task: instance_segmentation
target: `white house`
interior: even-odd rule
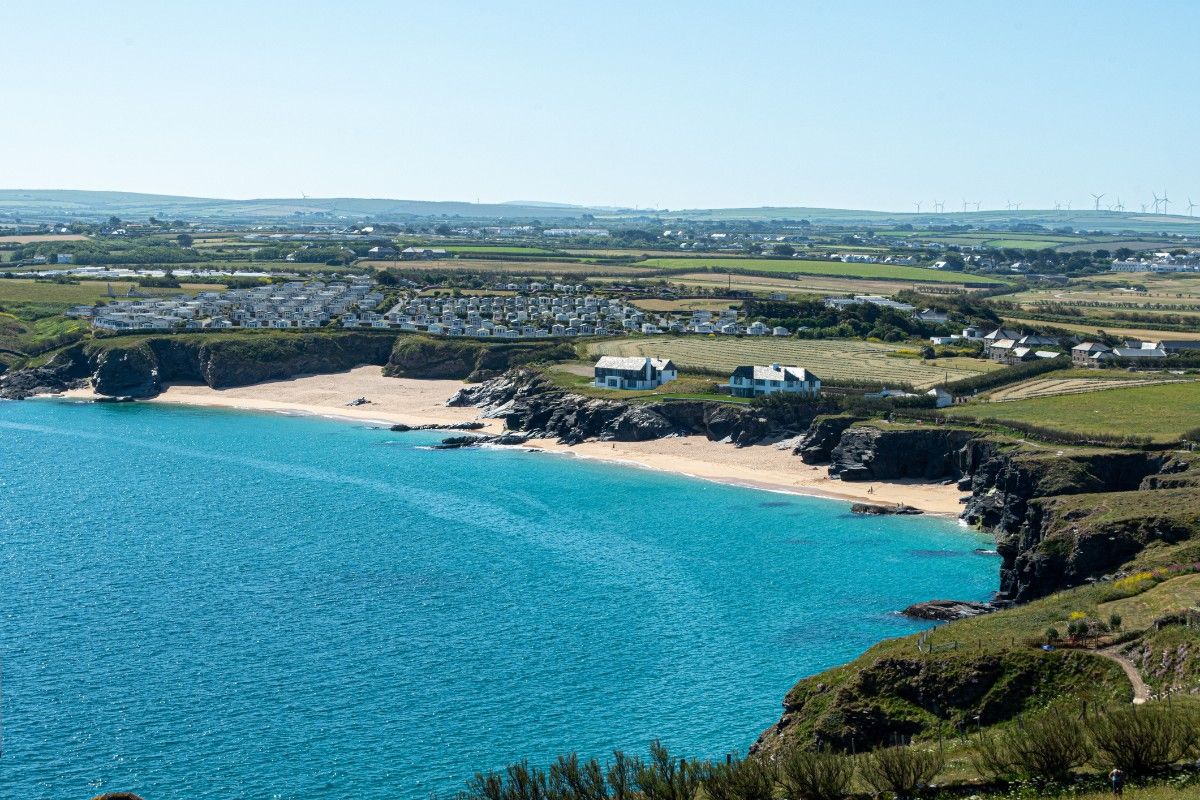
[[[935,404],[936,408],[944,408],[953,404],[954,400],[953,396],[945,390],[940,388],[932,388],[925,394],[935,398]]]
[[[630,389],[653,389],[677,378],[677,369],[669,359],[661,359],[649,357],[631,357],[603,356],[596,363],[594,369],[594,385],[599,388]]]
[[[776,363],[768,366],[740,366],[734,370],[729,380],[730,394],[736,397],[753,397],[783,392],[815,397],[819,394],[821,386],[819,378],[805,369],[793,366],[783,366]]]

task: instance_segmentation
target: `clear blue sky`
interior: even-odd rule
[[[498,201],[531,200],[668,207],[799,205],[909,210],[916,199],[958,210],[964,197],[997,208],[1012,198],[1025,208],[1091,204],[1090,191],[1121,197],[1129,211],[1165,188],[1180,211],[1189,194],[1200,201],[1199,2],[444,2],[94,2],[8,4],[3,11],[0,188],[87,188],[232,197],[351,196]]]

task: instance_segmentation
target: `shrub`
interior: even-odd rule
[[[778,765],[778,779],[789,800],[840,800],[847,795],[853,775],[853,762],[846,756],[825,751],[816,752],[797,748],[785,754]]]
[[[1122,616],[1118,613],[1113,612],[1109,618],[1109,627],[1114,631],[1120,631],[1122,626],[1123,620]]]
[[[758,758],[735,759],[712,767],[703,782],[704,794],[710,800],[772,800],[774,791],[774,774],[769,765]]]
[[[1046,631],[1045,638],[1048,643],[1054,643],[1060,641],[1061,636],[1057,628],[1051,626]]]
[[[1141,706],[1124,706],[1110,709],[1089,720],[1088,729],[1097,753],[1104,762],[1119,768],[1132,776],[1145,776],[1166,768],[1186,757],[1193,757],[1200,753],[1200,718],[1190,709],[1171,708],[1162,704]]]
[[[708,777],[709,767],[695,760],[689,761],[683,758],[675,759],[658,740],[651,744],[649,761],[637,764],[634,769],[635,782],[647,800],[693,800],[704,779]]]
[[[1086,763],[1091,753],[1091,746],[1083,725],[1073,716],[1061,709],[1052,709],[1018,726],[1011,727],[999,733],[981,733],[973,757],[973,765],[981,774],[1000,779],[1019,777],[1042,783],[1062,782],[1072,770]]]
[[[944,766],[944,756],[936,751],[901,746],[880,749],[864,755],[859,765],[862,778],[878,793],[889,792],[898,800],[908,800],[929,783]]]

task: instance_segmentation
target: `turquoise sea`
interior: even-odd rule
[[[944,519],[851,517],[846,503],[732,487],[626,467],[512,450],[429,451],[438,434],[396,434],[352,423],[215,410],[30,401],[0,403],[0,654],[3,660],[1,795],[71,800],[126,788],[153,800],[261,798],[414,798],[456,791],[472,772],[527,757],[538,764],[569,750],[597,756],[619,747],[642,755],[654,737],[689,755],[716,757],[745,748],[778,716],[783,695],[798,678],[851,658],[880,639],[920,628],[893,612],[934,596],[984,600],[997,587],[997,561],[972,551],[988,542]]]

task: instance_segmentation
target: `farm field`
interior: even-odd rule
[[[782,337],[723,337],[686,336],[618,339],[593,343],[588,346],[589,355],[650,355],[672,359],[680,369],[697,369],[730,372],[739,365],[780,363],[808,368],[824,381],[851,380],[877,382],[881,385],[905,383],[920,389],[971,376],[995,368],[988,362],[960,359],[953,366],[890,355],[903,348],[894,345],[848,340],[805,340]],[[969,368],[963,361],[969,361],[979,368]]]
[[[367,260],[356,262],[357,267],[368,267],[378,269],[394,269],[400,271],[430,271],[495,273],[505,275],[544,274],[576,275],[587,276],[600,275],[628,277],[638,277],[646,274],[646,269],[621,265],[600,265],[581,262],[543,261],[512,261],[459,258],[451,260],[389,261]]]
[[[988,399],[992,402],[1006,402],[1043,397],[1071,394],[1079,394],[1110,389],[1178,382],[1180,379],[1169,379],[1147,378],[1143,379],[1107,378],[1056,378],[1036,378],[1013,385],[1002,387],[988,394]]]
[[[491,245],[446,245],[443,249],[453,253],[473,253],[522,255],[537,256],[560,254],[567,254],[566,251],[557,251],[538,247]]]
[[[875,294],[890,295],[900,291],[918,288],[910,281],[831,277],[800,275],[795,278],[747,275],[724,275],[706,272],[696,272],[669,276],[665,279],[671,284],[686,287],[723,290],[727,288],[735,290],[767,293],[777,291],[793,294]],[[947,283],[946,288],[951,289],[956,287]]]
[[[10,234],[0,231],[0,245],[13,244],[78,241],[88,239],[87,235],[77,234]]]
[[[700,298],[687,298],[675,300],[652,299],[633,300],[631,304],[646,311],[661,312],[692,311],[697,310],[719,311],[740,306],[740,302],[728,300]]]
[[[107,297],[107,291],[110,284],[115,294],[123,295],[133,283],[126,281],[82,281],[77,284],[67,284],[21,279],[0,279],[0,305],[15,304],[36,304],[63,305],[90,304]],[[172,296],[184,293],[194,294],[201,291],[225,289],[223,285],[207,283],[183,283],[180,288],[140,288],[139,291],[148,296]]]
[[[1158,330],[1149,328],[1123,326],[1119,325],[1095,325],[1084,323],[1049,322],[1025,318],[1018,315],[1002,314],[1002,319],[1006,324],[1019,326],[1032,330],[1047,328],[1055,328],[1095,337],[1101,330],[1112,335],[1150,340],[1180,338],[1187,335],[1179,331]]]
[[[1060,395],[1002,402],[983,402],[954,406],[943,411],[950,418],[974,418],[986,421],[1026,423],[1061,430],[1093,435],[1146,435],[1157,441],[1172,441],[1187,431],[1200,426],[1200,382],[1188,381]]]
[[[656,258],[640,262],[638,266],[649,269],[676,269],[693,271],[699,269],[730,269],[787,274],[803,273],[812,274],[934,282],[939,283],[960,283],[966,278],[974,282],[1003,284],[1001,280],[980,276],[965,278],[960,274],[943,272],[919,267],[881,264],[863,264],[795,259],[719,258]]]

